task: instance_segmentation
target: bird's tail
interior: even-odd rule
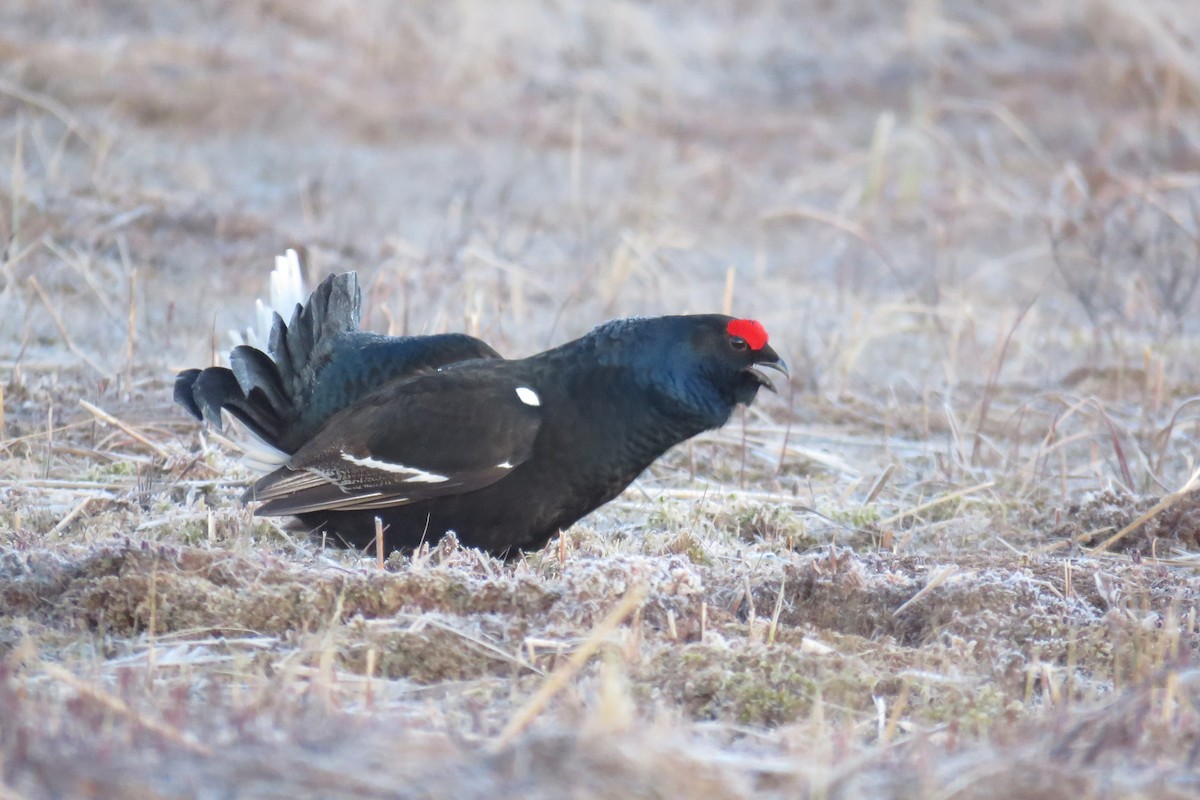
[[[269,276],[267,300],[260,298],[255,301],[255,312],[254,325],[240,330],[230,330],[230,347],[246,344],[262,349],[268,342],[275,312],[289,318],[295,305],[302,305],[310,294],[305,288],[303,275],[304,267],[300,252],[290,247],[283,254],[275,256],[275,266]]]
[[[230,354],[230,366],[186,370],[177,376],[173,398],[198,419],[206,421],[219,431],[224,429],[223,410],[245,426],[261,442],[284,453],[291,453],[295,446],[288,434],[301,414],[303,401],[310,392],[322,367],[329,359],[332,341],[341,335],[359,330],[361,295],[355,272],[327,276],[303,305],[297,304],[289,322],[285,323],[279,313],[274,313],[268,346],[269,354],[249,345],[236,346]]]

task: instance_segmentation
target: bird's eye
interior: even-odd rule
[[[729,338],[731,346],[736,350],[743,351],[747,349],[748,347],[746,340],[740,337],[733,336]]]

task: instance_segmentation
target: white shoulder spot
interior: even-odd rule
[[[521,402],[527,405],[536,407],[541,405],[540,397],[534,390],[528,387],[521,386],[516,388],[516,393]]]
[[[385,472],[399,474],[406,474],[410,477],[403,478],[403,482],[424,483],[439,483],[449,480],[448,476],[441,475],[405,465],[397,464],[370,457],[358,457],[342,451],[342,458],[347,461],[356,465]]]

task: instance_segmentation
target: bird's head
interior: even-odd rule
[[[749,404],[755,397],[759,388],[764,387],[774,392],[775,387],[767,374],[768,370],[777,371],[787,378],[789,374],[786,362],[768,345],[768,334],[761,323],[754,320],[725,317],[716,317],[712,323],[701,325],[693,338],[693,347],[707,365],[709,374],[718,385],[732,391],[736,403]]]
[[[772,369],[788,376],[787,365],[768,344],[766,331],[760,322],[714,314],[665,317],[618,321],[597,330],[621,341],[622,361],[635,369],[639,382],[664,404],[700,421],[708,428],[724,424],[737,404],[750,404],[761,386],[776,390],[766,372]]]

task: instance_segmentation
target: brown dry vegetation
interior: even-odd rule
[[[7,0],[0,9],[0,430],[0,797],[439,797],[1184,798],[1200,794],[1200,506],[1192,493],[1200,403],[1200,7],[1170,0],[745,2],[284,3]],[[358,268],[367,288],[368,326],[394,332],[469,329],[515,356],[564,340],[611,316],[725,309],[762,319],[796,374],[791,389],[667,456],[623,496],[538,553],[508,565],[449,544],[385,563],[294,538],[237,505],[243,470],[168,403],[173,369],[208,362],[249,319],[274,253],[303,244],[315,274]]]

